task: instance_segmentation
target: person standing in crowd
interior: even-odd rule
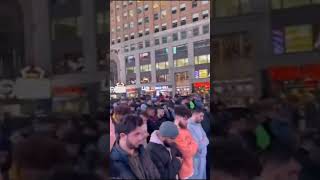
[[[206,165],[207,147],[209,143],[209,140],[201,124],[204,118],[204,114],[203,110],[199,109],[195,109],[192,113],[192,116],[189,120],[188,124],[188,128],[191,133],[193,137],[196,141],[198,145],[198,150],[194,158],[194,173],[192,177],[192,179],[206,179]]]
[[[113,113],[111,117],[110,115],[110,149],[112,148],[116,140],[117,136],[117,132],[114,130],[116,125],[120,122],[123,116],[130,113],[131,111],[129,107],[125,104],[120,104],[114,108],[114,112]]]
[[[177,126],[173,122],[167,121],[161,124],[160,129],[153,132],[149,143],[147,149],[150,153],[152,159],[154,163],[157,167],[160,174],[161,179],[178,179],[178,174],[180,170],[182,162],[181,154],[175,146],[175,140],[179,132]]]
[[[116,132],[119,132],[119,137],[111,151],[110,158],[111,172],[110,177],[118,179],[159,179],[160,175],[156,167],[152,161],[150,156],[148,152],[144,149],[143,144],[145,140],[145,132],[143,128],[143,120],[139,116],[133,115],[126,115],[119,123],[116,127]]]
[[[196,142],[193,138],[190,132],[187,128],[188,120],[191,116],[192,115],[189,109],[182,105],[180,105],[175,107],[174,112],[175,110],[175,118],[174,123],[178,126],[179,130],[179,134],[175,141],[177,145],[178,149],[182,154],[183,160],[182,166],[180,170],[179,175],[181,179],[189,179],[194,174],[193,161],[194,157],[196,154],[198,150],[198,146]]]

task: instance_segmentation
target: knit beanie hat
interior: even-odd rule
[[[164,137],[175,138],[178,136],[179,132],[177,127],[173,122],[169,121],[166,121],[162,123],[159,129],[160,135]]]

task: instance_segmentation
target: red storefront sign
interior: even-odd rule
[[[85,92],[83,88],[81,87],[54,87],[53,90],[53,95],[56,96],[79,96],[85,94]]]
[[[205,88],[207,90],[211,89],[210,88],[210,82],[197,82],[192,85],[196,88]]]
[[[295,80],[302,80],[309,79],[316,80],[320,80],[320,65],[316,64],[308,64],[310,65],[296,66],[276,67],[275,67],[268,69],[268,72],[272,80],[282,81]]]

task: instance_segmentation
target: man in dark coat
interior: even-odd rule
[[[149,143],[147,149],[150,153],[152,159],[154,163],[157,167],[161,177],[161,179],[178,179],[178,174],[181,167],[182,158],[180,157],[182,156],[175,146],[175,139],[178,135],[178,128],[173,122],[167,121],[163,122],[159,129],[153,132]]]
[[[131,115],[126,115],[120,123],[116,127],[116,132],[119,133],[118,140],[113,148],[112,148],[110,156],[110,169],[112,170],[110,175],[112,179],[160,179],[159,173],[156,167],[152,161],[148,152],[144,150],[143,144],[145,141],[145,131],[143,127],[143,120],[139,116]]]

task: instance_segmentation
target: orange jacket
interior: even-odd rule
[[[175,141],[177,146],[179,150],[182,154],[183,161],[182,166],[180,170],[179,175],[181,179],[186,179],[193,175],[193,170],[194,172],[193,165],[193,159],[198,149],[198,146],[196,142],[193,138],[191,134],[188,129],[179,129],[179,134]]]

